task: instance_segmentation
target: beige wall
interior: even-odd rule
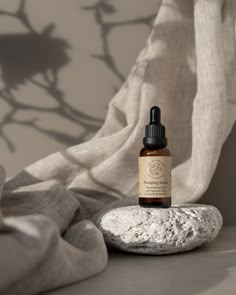
[[[91,137],[103,123],[109,101],[120,86],[130,70],[149,33],[151,23],[157,7],[157,0],[114,0],[110,1],[102,0],[85,0],[67,1],[57,0],[25,1],[25,7],[21,8],[21,14],[16,13],[19,8],[20,1],[1,1],[0,8],[4,12],[0,16],[0,108],[1,130],[0,136],[1,160],[10,177],[27,165],[53,152],[84,141]]]

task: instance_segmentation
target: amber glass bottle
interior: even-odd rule
[[[139,157],[139,205],[145,207],[152,207],[167,208],[171,206],[171,172],[172,160],[170,151],[166,148],[167,144],[167,139],[165,136],[165,127],[161,123],[161,115],[160,110],[156,105],[150,109],[150,121],[149,125],[146,125],[145,132],[145,136],[143,139],[144,148],[141,149]]]

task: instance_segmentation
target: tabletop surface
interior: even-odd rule
[[[236,295],[236,227],[224,227],[216,240],[205,246],[185,253],[165,256],[150,256],[130,254],[110,249],[109,252],[109,261],[105,270],[101,273],[93,277],[69,286],[44,293],[50,295],[73,295],[77,294],[92,295],[133,295],[160,295],[195,295]]]

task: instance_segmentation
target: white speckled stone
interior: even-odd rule
[[[130,206],[117,208],[106,213],[100,218],[99,227],[103,234],[106,242],[110,245],[121,250],[137,253],[161,255],[186,251],[193,249],[214,240],[218,234],[221,228],[223,220],[221,215],[217,208],[212,206],[192,204],[190,205],[177,205],[167,209],[145,208],[137,206]]]

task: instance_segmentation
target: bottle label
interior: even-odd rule
[[[171,174],[172,160],[171,156],[146,156],[142,157],[139,157],[139,198],[167,198],[171,197]]]

